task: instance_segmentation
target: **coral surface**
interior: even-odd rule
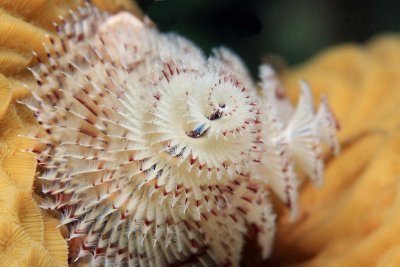
[[[292,107],[271,67],[264,65],[260,67],[261,92],[257,90],[240,59],[226,48],[216,49],[208,59],[192,42],[174,34],[161,34],[152,25],[126,12],[111,16],[86,3],[57,25],[58,38],[50,37],[45,44],[46,63],[38,56],[39,66],[31,70],[39,88],[33,88],[31,97],[22,101],[34,114],[41,127],[33,127],[26,136],[39,142],[32,148],[42,169],[38,177],[42,184],[42,192],[49,196],[40,206],[49,210],[62,210],[61,225],[69,225],[70,257],[81,262],[88,260],[92,266],[114,266],[217,265],[238,266],[248,226],[257,229],[257,238],[263,258],[269,256],[274,230],[275,218],[267,194],[270,189],[281,199],[295,218],[297,210],[297,180],[295,168],[299,168],[319,186],[323,180],[322,149],[324,145],[336,154],[339,150],[336,135],[337,122],[330,112],[325,96],[320,102],[319,111],[314,110],[313,100],[307,82],[300,82],[301,95],[296,108]]]
[[[284,216],[279,220],[275,250],[271,266],[400,266],[400,237],[398,233],[400,226],[400,78],[400,35],[384,35],[373,40],[364,46],[344,45],[332,48],[324,52],[306,64],[288,72],[283,76],[290,93],[296,94],[296,80],[301,76],[309,81],[315,93],[325,92],[329,97],[330,103],[342,127],[339,138],[343,145],[341,157],[330,159],[326,168],[326,184],[318,191],[308,185],[301,188],[299,217],[297,223],[290,223]]]
[[[58,20],[58,16],[68,14],[68,8],[74,8],[80,1],[46,1],[8,0],[0,2],[0,166],[0,266],[67,266],[67,244],[59,228],[55,227],[60,224],[55,215],[45,212],[39,208],[36,201],[40,201],[33,191],[37,164],[33,154],[25,151],[32,148],[33,143],[29,140],[20,136],[28,131],[35,122],[33,115],[29,110],[15,103],[15,100],[25,97],[29,95],[29,88],[33,88],[36,84],[31,74],[26,68],[37,63],[31,51],[35,51],[40,58],[45,55],[43,44],[47,40],[45,34],[54,35],[52,23]],[[135,7],[127,1],[100,1],[93,1],[103,9],[116,11],[122,8],[126,8],[135,12]]]

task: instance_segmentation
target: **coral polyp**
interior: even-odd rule
[[[274,216],[268,197],[268,187],[275,191],[295,213],[297,184],[294,168],[296,164],[318,184],[322,181],[322,169],[321,142],[336,147],[335,134],[336,123],[324,101],[319,112],[315,114],[310,92],[306,83],[302,82],[302,96],[294,113],[288,100],[279,93],[281,88],[272,69],[267,66],[261,67],[262,93],[257,90],[240,59],[225,48],[218,49],[208,58],[191,42],[177,35],[160,33],[148,22],[142,22],[128,12],[110,16],[87,4],[57,25],[59,39],[49,37],[49,44],[46,48],[48,60],[31,70],[39,86],[24,103],[32,110],[41,126],[31,130],[28,136],[39,141],[33,150],[43,171],[39,177],[43,185],[43,191],[48,197],[41,207],[62,210],[61,224],[69,224],[70,254],[76,260],[89,260],[92,266],[238,265],[248,225],[257,228],[259,242],[264,257],[269,256],[274,230]]]

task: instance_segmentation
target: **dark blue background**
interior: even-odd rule
[[[158,25],[162,31],[174,31],[191,39],[209,53],[211,47],[226,45],[238,53],[248,65],[254,74],[259,63],[263,60],[272,60],[273,64],[279,65],[300,63],[325,47],[348,41],[363,42],[378,33],[390,31],[400,32],[400,0],[372,0],[368,1],[330,0],[157,0],[138,0],[139,5]]]

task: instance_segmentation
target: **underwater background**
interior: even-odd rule
[[[163,31],[173,31],[183,35],[207,51],[216,46],[224,45],[229,47],[241,56],[254,75],[261,61],[268,61],[275,65],[287,64],[291,65],[302,62],[322,49],[326,47],[345,42],[364,42],[378,33],[400,31],[400,1],[392,0],[371,0],[367,1],[327,0],[224,0],[137,0],[142,9],[157,25]]]

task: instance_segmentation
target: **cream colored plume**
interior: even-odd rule
[[[149,24],[127,13],[110,16],[87,4],[57,26],[60,39],[49,38],[48,62],[31,70],[40,88],[32,91],[32,97],[23,101],[34,113],[42,128],[33,128],[28,136],[39,141],[34,149],[40,164],[45,170],[39,177],[43,182],[43,192],[49,196],[41,207],[62,210],[61,224],[69,224],[71,254],[78,260],[89,260],[92,266],[238,265],[248,225],[256,226],[264,258],[270,253],[275,218],[267,194],[268,186],[292,209],[295,216],[297,184],[294,168],[296,164],[319,185],[322,180],[322,161],[320,143],[336,146],[334,136],[336,124],[324,101],[319,112],[315,114],[310,92],[306,83],[302,82],[302,95],[294,112],[286,98],[277,94],[278,86],[273,71],[267,65],[261,68],[263,95],[259,95],[251,79],[239,58],[225,48],[217,49],[209,59],[191,42],[174,34],[161,34]]]

